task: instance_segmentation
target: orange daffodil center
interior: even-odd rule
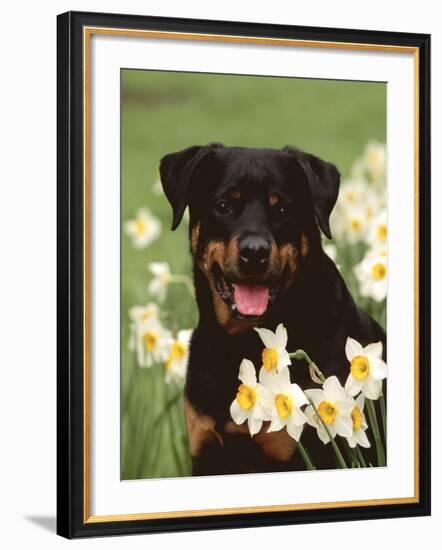
[[[387,225],[384,223],[382,223],[378,225],[376,230],[377,232],[377,237],[381,242],[385,242],[387,238]]]
[[[377,280],[381,280],[385,278],[386,274],[386,267],[384,263],[378,262],[373,265],[372,269],[372,273],[373,279]]]
[[[179,361],[183,359],[187,351],[187,346],[184,342],[176,341],[172,343],[169,357],[165,364],[166,369],[170,368],[174,360],[178,360]]]
[[[146,230],[147,224],[145,220],[143,219],[136,219],[134,222],[134,231],[135,235],[139,237],[143,235]]]
[[[293,401],[290,396],[281,394],[277,394],[275,397],[275,405],[278,413],[281,419],[285,420],[291,413],[293,408]]]
[[[263,366],[267,371],[271,371],[277,367],[278,365],[278,361],[279,357],[278,352],[275,348],[265,348],[262,352],[262,356]]]
[[[317,409],[320,417],[327,425],[331,425],[335,421],[337,414],[337,409],[335,404],[329,401],[323,400],[319,405]]]
[[[143,334],[143,338],[146,350],[146,351],[150,352],[154,350],[157,344],[159,339],[159,335],[157,332],[153,331],[148,331]]]
[[[353,430],[355,431],[360,430],[360,429],[362,425],[362,412],[359,407],[355,406],[352,411],[351,414],[352,421],[353,425]]]
[[[257,393],[256,388],[251,387],[244,384],[241,384],[238,389],[238,392],[236,398],[238,403],[242,410],[246,411],[255,405],[257,398]]]
[[[358,380],[364,380],[369,374],[369,370],[370,370],[368,358],[364,356],[355,356],[351,361],[350,369],[353,376]]]

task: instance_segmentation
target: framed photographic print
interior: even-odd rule
[[[58,533],[68,538],[106,535],[428,515],[430,511],[430,87],[430,39],[429,35],[71,12],[58,16]]]

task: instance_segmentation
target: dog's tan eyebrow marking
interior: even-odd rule
[[[230,198],[234,200],[240,200],[241,196],[241,195],[240,191],[235,189],[236,190],[232,190],[229,194]]]
[[[273,193],[271,193],[269,197],[269,203],[272,207],[279,203],[279,197],[277,194]]]

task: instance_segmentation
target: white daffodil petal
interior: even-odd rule
[[[262,420],[255,418],[253,414],[251,415],[250,415],[248,419],[248,423],[249,431],[252,436],[259,432],[262,426]]]
[[[315,412],[311,405],[310,405],[305,409],[304,413],[307,419],[307,423],[312,426],[316,428],[318,427],[318,420]]]
[[[345,386],[345,391],[346,391],[348,395],[352,396],[352,397],[357,395],[361,390],[363,383],[363,382],[358,380],[351,374],[350,374],[347,379]]]
[[[310,389],[303,392],[306,394],[307,398],[311,400],[315,406],[316,407],[323,401],[325,400],[325,395],[323,390],[317,389]]]
[[[373,299],[377,302],[382,302],[385,298],[387,293],[387,289],[386,280],[382,280],[384,281],[380,281],[376,284],[372,284],[371,291]]]
[[[351,412],[355,406],[355,402],[353,398],[349,397],[344,401],[337,401],[338,411],[339,409],[339,414],[342,416],[350,416]]]
[[[306,423],[307,422],[307,418],[303,412],[297,407],[296,406],[294,410],[292,413],[291,417],[291,421],[294,426],[300,426]]]
[[[379,359],[375,359],[375,360],[370,361],[370,375],[376,380],[381,380],[387,377],[387,366],[383,360]]]
[[[265,421],[267,421],[271,420],[271,412],[270,408],[272,403],[264,402],[264,404],[260,396],[260,401],[257,402],[254,407],[253,414],[255,418]]]
[[[291,365],[291,360],[288,353],[285,349],[282,349],[279,353],[278,363],[277,368],[278,371],[282,370],[283,367]]]
[[[330,439],[328,435],[321,425],[317,429],[317,434],[319,438],[324,444],[328,444],[330,441]]]
[[[382,357],[383,346],[381,341],[378,342],[369,344],[364,349],[364,354],[368,356],[372,356],[375,358],[381,359]]]
[[[323,385],[324,392],[327,396],[327,398],[333,401],[345,400],[346,397],[345,392],[336,376],[332,376],[327,378]]]
[[[285,426],[285,422],[280,418],[276,411],[275,412],[272,416],[272,418],[270,426],[268,430],[269,432],[278,431],[282,429]]]
[[[371,445],[366,434],[364,430],[361,429],[356,432],[355,432],[354,436],[357,443],[359,445],[362,447],[367,448],[371,447]]]
[[[334,422],[333,424],[329,425],[327,425],[327,429],[328,429],[333,439],[337,434],[336,423]]]
[[[292,395],[297,406],[300,407],[309,403],[307,397],[300,387],[296,384],[291,384]]]
[[[297,441],[299,441],[300,438],[303,430],[303,424],[301,425],[296,425],[292,423],[287,423],[287,432],[291,437]]]
[[[279,324],[276,329],[275,336],[276,341],[276,345],[279,350],[285,349],[287,345],[288,338],[287,331],[283,324]]]
[[[255,368],[252,362],[247,359],[243,359],[240,365],[238,379],[246,385],[252,387],[256,387],[256,373]]]
[[[369,399],[373,400],[377,400],[379,398],[382,388],[382,380],[376,380],[371,377],[367,377],[364,381],[361,390],[364,395]]]
[[[364,395],[362,394],[361,394],[356,398],[355,403],[355,404],[361,411],[361,413],[364,409],[365,401]]]
[[[278,382],[281,390],[285,389],[290,386],[290,372],[287,366],[283,366],[285,367],[282,367],[277,376]]]
[[[232,403],[230,407],[230,413],[233,420],[237,425],[239,425],[243,424],[248,417],[248,413],[242,409],[241,408],[238,403],[236,399],[235,399]]]
[[[275,377],[275,373],[272,369],[272,371],[268,371],[263,367],[262,366],[259,372],[259,381],[261,385],[269,390],[273,388],[273,382]]]
[[[254,329],[259,335],[263,343],[266,348],[275,348],[276,346],[276,338],[274,333],[268,329],[255,327]]]
[[[350,361],[356,356],[361,355],[363,354],[363,350],[361,345],[355,340],[350,337],[348,337],[346,342],[345,351],[348,360]]]
[[[169,265],[165,262],[152,262],[148,264],[148,269],[153,275],[160,276],[166,273],[170,273]]]
[[[343,437],[350,437],[353,432],[352,424],[352,420],[350,416],[346,417],[338,415],[334,422],[334,426],[337,434]]]

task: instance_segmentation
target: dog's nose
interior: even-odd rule
[[[271,248],[270,243],[263,237],[256,235],[249,235],[242,238],[239,242],[239,253],[241,269],[244,271],[256,273],[264,271],[268,265]]]

